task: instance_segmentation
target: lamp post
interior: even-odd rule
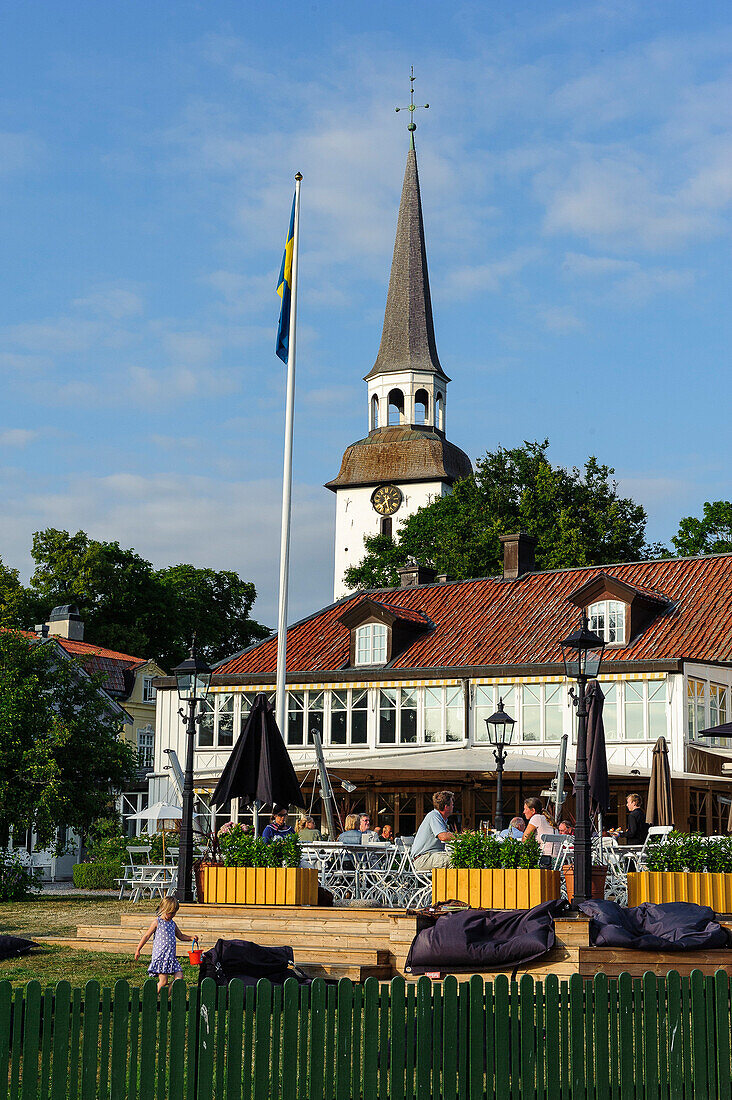
[[[194,790],[193,782],[196,727],[201,717],[196,715],[198,703],[206,697],[210,683],[212,672],[206,662],[194,655],[194,646],[192,643],[189,657],[173,670],[176,677],[179,698],[184,707],[179,708],[179,714],[186,724],[186,759],[182,798],[182,813],[176,896],[180,902],[193,902],[193,812]]]
[[[578,724],[575,781],[575,806],[576,820],[574,844],[574,890],[573,907],[591,898],[592,861],[588,773],[587,768],[587,717],[586,688],[588,680],[596,678],[599,672],[605,645],[603,639],[589,629],[587,615],[582,611],[579,628],[560,643],[566,677],[576,680],[578,687],[577,695],[570,691],[577,712]]]
[[[493,745],[493,753],[496,763],[496,797],[495,826],[497,830],[503,830],[503,801],[502,780],[503,770],[506,758],[506,747],[510,744],[515,723],[514,719],[505,712],[502,698],[499,698],[498,709],[493,715],[485,719],[490,743]]]

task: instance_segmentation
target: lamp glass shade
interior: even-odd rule
[[[502,699],[499,699],[498,710],[485,720],[488,734],[489,742],[494,745],[507,745],[511,743],[513,733],[515,724],[515,720],[505,712]]]
[[[212,671],[203,659],[195,657],[192,648],[189,657],[173,670],[176,677],[178,693],[181,701],[187,701],[193,698],[202,699],[206,697],[210,683]]]
[[[603,656],[605,645],[605,641],[589,629],[587,617],[583,614],[581,618],[580,627],[560,643],[566,677],[573,679],[593,679],[598,676]]]

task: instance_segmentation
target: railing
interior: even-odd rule
[[[235,980],[226,990],[207,978],[198,989],[177,981],[158,998],[153,980],[140,991],[120,980],[112,991],[90,981],[83,991],[64,982],[45,992],[37,981],[12,993],[8,982],[0,982],[0,1097],[17,1100],[271,1100],[559,1100],[730,1100],[732,1076],[730,1052],[730,983],[724,972],[706,978],[697,970],[688,978],[656,976],[559,980],[550,974],[542,983],[524,974],[517,984],[501,976],[486,984],[478,975],[459,985],[453,976],[434,987],[426,977],[407,985],[401,976],[382,986],[375,977],[358,986],[343,978],[336,987],[319,979],[301,988],[290,978],[282,988],[261,980],[255,989]]]

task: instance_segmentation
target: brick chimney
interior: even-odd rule
[[[408,565],[397,570],[400,578],[400,588],[413,587],[418,585],[434,583],[438,572],[432,567],[415,562]]]
[[[59,605],[52,610],[47,626],[49,635],[82,642],[84,635],[84,624],[76,605]]]
[[[500,536],[500,541],[503,547],[503,580],[514,580],[527,573],[535,571],[535,551],[538,539],[524,531]]]

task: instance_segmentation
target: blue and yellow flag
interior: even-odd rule
[[[278,282],[277,291],[282,300],[277,336],[276,355],[287,364],[289,345],[289,332],[294,234],[295,206],[295,197],[293,197],[292,213]]]

